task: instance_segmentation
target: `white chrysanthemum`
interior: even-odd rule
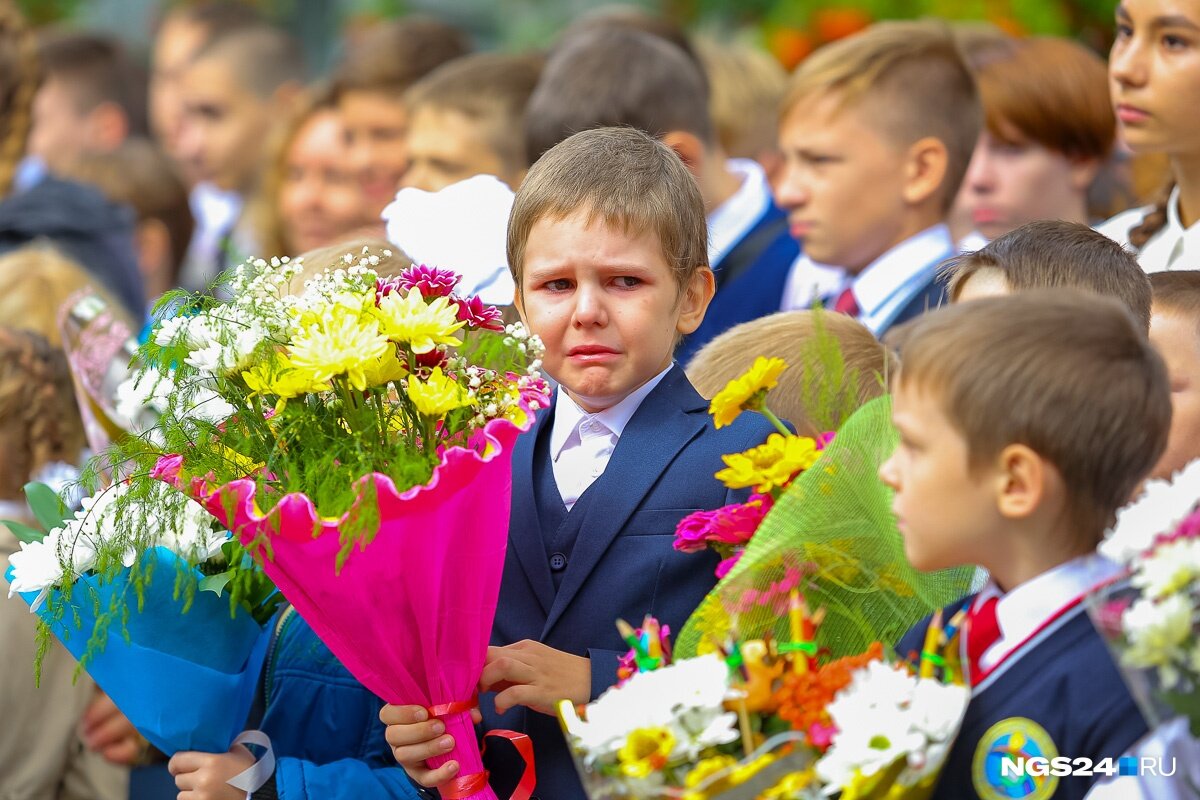
[[[1200,539],[1182,538],[1160,544],[1151,554],[1139,561],[1130,582],[1142,591],[1147,598],[1155,599],[1179,592],[1200,579]]]
[[[1197,459],[1175,474],[1169,482],[1164,480],[1151,480],[1146,483],[1142,495],[1118,512],[1115,524],[1099,547],[1100,553],[1112,560],[1126,564],[1150,548],[1156,536],[1169,533],[1185,518],[1189,515],[1200,499],[1200,459]]]
[[[1169,686],[1173,684],[1177,675],[1175,664],[1185,659],[1185,646],[1192,632],[1192,618],[1194,610],[1188,598],[1175,594],[1157,603],[1145,598],[1137,600],[1122,616],[1122,628],[1129,644],[1122,656],[1123,661],[1131,666],[1160,668],[1165,683]]]
[[[57,551],[57,542],[62,529],[57,529],[40,542],[20,543],[20,550],[10,555],[9,560],[12,571],[8,594],[10,598],[16,593],[39,592],[38,596],[30,606],[31,612],[36,611],[43,604],[51,589],[63,580],[63,569]]]
[[[629,731],[644,728],[670,726],[677,734],[677,738],[689,737],[695,742],[722,743],[736,739],[736,732],[730,737],[736,717],[723,711],[722,705],[728,693],[728,668],[722,659],[713,654],[682,660],[661,669],[636,674],[624,684],[610,689],[587,707],[586,720],[573,724],[570,730],[590,760],[606,759],[619,749]],[[686,719],[687,728],[681,727],[680,719]],[[688,748],[690,743],[684,742],[679,747]]]

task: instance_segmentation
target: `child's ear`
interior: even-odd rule
[[[705,153],[705,147],[701,140],[693,134],[681,131],[672,131],[663,135],[660,140],[677,154],[689,170],[695,175],[699,174]]]
[[[679,299],[680,312],[676,325],[677,332],[682,335],[690,334],[698,328],[715,293],[715,279],[711,268],[706,267],[694,271],[687,286],[683,290]]]
[[[1042,505],[1045,499],[1048,481],[1053,479],[1051,473],[1054,469],[1039,455],[1026,445],[1014,444],[1003,449],[996,461],[997,472],[996,493],[997,507],[1002,516],[1008,519],[1024,519],[1033,515]]]
[[[522,287],[518,284],[515,288],[513,305],[517,312],[523,324],[528,325],[525,311]]]
[[[948,152],[944,143],[936,137],[924,137],[913,144],[907,149],[905,165],[905,181],[903,189],[903,197],[906,203],[911,206],[920,205],[926,202],[940,191],[946,175],[948,164]]]

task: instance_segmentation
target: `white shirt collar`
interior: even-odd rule
[[[628,423],[649,393],[656,387],[673,367],[673,363],[613,406],[593,414],[582,409],[560,385],[557,389],[557,397],[550,441],[550,453],[552,460],[557,460],[564,448],[577,433],[581,424],[589,420],[597,421],[614,436],[619,439]]]
[[[943,224],[938,224],[910,237],[886,252],[855,277],[852,284],[855,298],[864,317],[874,317],[896,293],[919,278],[923,279],[933,272],[942,259],[954,251],[954,244],[948,228]]]
[[[1120,574],[1123,568],[1115,562],[1093,553],[1073,559],[1043,573],[1005,593],[992,581],[978,596],[972,608],[977,608],[992,597],[999,597],[996,610],[1001,639],[984,654],[983,663],[997,662],[1026,640],[1061,610],[1090,590]]]
[[[767,210],[772,201],[770,187],[764,171],[758,163],[749,159],[730,159],[725,162],[726,169],[741,178],[741,185],[733,195],[711,212],[708,218],[709,240],[709,260],[712,267],[717,268],[730,251],[745,237]]]

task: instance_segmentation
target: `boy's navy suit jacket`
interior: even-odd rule
[[[553,488],[549,457],[534,458],[536,447],[547,453],[554,409],[540,416],[532,430],[521,436],[514,449],[513,490],[509,542],[491,644],[506,645],[529,639],[572,654],[592,658],[592,699],[616,682],[617,660],[627,649],[614,624],[619,616],[638,626],[645,614],[653,614],[675,634],[715,583],[716,555],[711,551],[687,554],[673,550],[675,525],[687,514],[745,500],[746,490],[730,491],[712,476],[724,466],[720,456],[762,444],[774,429],[761,415],[746,412],[732,425],[716,430],[703,400],[677,363],[644,400],[624,430],[605,469],[555,531],[544,532],[538,503],[561,502],[561,497],[538,497],[538,486]],[[557,719],[519,706],[498,717],[489,693],[480,698],[485,730],[504,728],[529,733],[535,745],[537,773],[535,796],[544,800],[585,800]],[[520,762],[507,742],[489,743],[486,761],[499,797],[507,797],[519,776]],[[548,536],[567,540],[577,534],[557,592],[546,545]]]

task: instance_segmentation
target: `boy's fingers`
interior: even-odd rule
[[[414,765],[423,765],[426,760],[433,757],[446,754],[454,748],[454,738],[448,734],[429,741],[401,746],[393,746],[392,750],[396,761],[407,768]]]
[[[541,699],[540,693],[535,687],[528,685],[515,685],[496,694],[494,700],[497,713],[503,714],[513,707],[520,705],[528,706],[536,711],[541,711],[545,704],[538,703]]]
[[[98,750],[136,734],[132,726],[123,715],[118,713],[86,729],[83,736],[90,749]]]
[[[480,685],[487,691],[497,690],[502,691],[507,690],[507,686],[532,683],[539,677],[537,671],[529,665],[509,656],[505,655],[497,658],[486,665],[481,676]]]
[[[428,720],[428,711],[420,705],[395,705],[387,704],[381,709],[379,716],[384,725],[410,725]]]
[[[449,781],[457,775],[459,768],[458,762],[453,760],[432,771],[424,766],[414,767],[405,766],[405,771],[412,779],[422,786],[428,788],[434,788]]]
[[[401,747],[426,743],[445,733],[445,724],[440,720],[435,719],[424,723],[397,725],[389,725],[385,731],[385,739],[393,747]]]
[[[172,756],[168,763],[168,770],[171,775],[175,776],[179,776],[196,771],[202,765],[205,754],[193,751],[181,751]]]
[[[482,715],[480,709],[477,707],[471,709],[471,715],[472,721],[476,724],[482,724]]]
[[[131,765],[138,759],[142,752],[141,742],[137,739],[125,739],[115,744],[99,749],[100,756],[110,763],[120,765]]]

